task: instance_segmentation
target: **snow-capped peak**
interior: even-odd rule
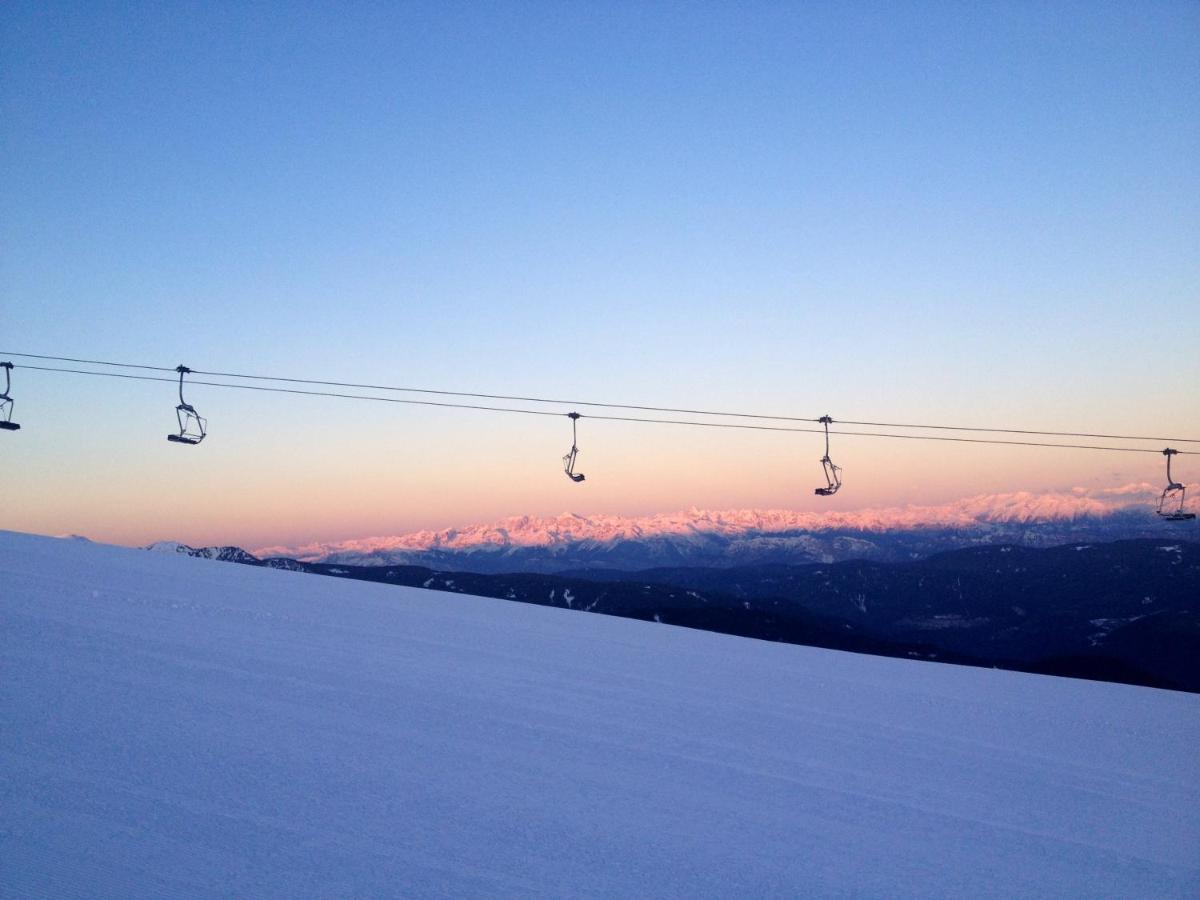
[[[402,560],[407,553],[517,550],[527,548],[551,549],[588,543],[610,546],[622,541],[727,539],[851,531],[872,533],[929,528],[965,528],[999,524],[1015,525],[1106,517],[1117,511],[1146,504],[1157,492],[1149,483],[1099,490],[1081,489],[1047,493],[1021,492],[979,495],[936,506],[909,506],[823,512],[770,509],[705,510],[694,507],[685,511],[632,517],[565,512],[556,516],[516,516],[493,522],[444,529],[294,546],[271,546],[254,551],[258,557],[287,556],[307,561],[360,562],[390,562]]]

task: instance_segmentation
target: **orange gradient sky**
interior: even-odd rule
[[[833,435],[832,456],[844,469],[844,489],[834,498],[816,498],[811,490],[821,482],[822,437],[580,420],[579,470],[588,475],[584,484],[573,484],[562,475],[560,457],[571,441],[568,420],[308,399],[278,401],[266,395],[208,389],[189,398],[210,418],[210,436],[199,448],[178,447],[163,439],[174,417],[170,385],[136,384],[103,391],[106,381],[29,373],[22,397],[23,429],[5,436],[3,464],[18,476],[7,481],[0,528],[51,534],[78,533],[99,540],[133,545],[171,538],[193,544],[296,544],[458,526],[523,514],[548,515],[566,512],[638,515],[697,507],[711,509],[760,508],[839,511],[909,504],[932,505],[982,493],[1092,489],[1166,480],[1161,455],[955,444]],[[87,415],[62,416],[63,411],[105,406],[120,410],[121,426],[89,431]],[[1176,459],[1176,477],[1195,477],[1193,456]]]
[[[850,419],[1200,437],[1200,3],[690,4],[443,5],[417,2],[376,6],[7,4],[0,5],[0,119],[4,124],[4,198],[0,234],[0,342],[8,351],[326,380]],[[168,445],[176,401],[173,385],[15,370],[12,390],[22,431],[0,433],[0,527],[137,544],[159,539],[258,546],[356,537],[563,511],[634,514],[695,508],[844,509],[942,501],[984,493],[1165,482],[1162,456],[835,438],[833,456],[846,472],[843,492],[820,501],[820,437],[581,421],[580,486],[566,481],[558,462],[569,445],[568,421],[194,387],[187,397],[210,421],[202,447]],[[1193,457],[1179,458],[1178,478],[1196,480]]]

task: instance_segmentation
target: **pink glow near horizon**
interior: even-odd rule
[[[750,527],[761,532],[838,529],[872,531],[933,526],[966,526],[981,522],[1059,521],[1088,516],[1101,516],[1139,505],[1150,511],[1161,490],[1150,483],[1132,483],[1115,487],[1094,489],[1078,486],[1066,492],[1020,492],[974,496],[942,505],[871,508],[820,513],[789,510],[692,510],[643,516],[561,514],[557,516],[513,516],[489,523],[477,523],[438,530],[422,530],[400,535],[380,536],[288,546],[279,545],[253,548],[255,555],[313,558],[341,550],[367,552],[383,549],[464,548],[485,545],[539,545],[586,538],[610,540],[686,532],[734,533]],[[1192,491],[1200,490],[1199,483],[1187,486]]]
[[[583,485],[570,484],[560,471],[559,457],[565,448],[560,422],[496,423],[475,441],[454,442],[439,428],[416,428],[409,419],[381,417],[343,422],[344,429],[304,434],[265,432],[258,421],[227,422],[196,452],[182,455],[148,427],[120,433],[97,453],[81,457],[77,442],[53,421],[21,432],[5,462],[22,475],[7,486],[6,504],[0,510],[0,528],[47,534],[76,533],[107,542],[141,546],[159,540],[177,540],[196,546],[234,544],[248,548],[293,547],[373,535],[394,536],[498,522],[514,515],[549,516],[569,509],[592,517],[646,518],[671,510],[788,510],[812,523],[899,509],[909,518],[949,506],[961,509],[965,498],[1072,494],[1100,503],[1123,501],[1150,505],[1166,481],[1160,456],[1005,448],[839,439],[834,458],[845,467],[846,487],[834,498],[813,498],[812,489],[821,481],[817,437],[731,432],[714,435],[677,430],[593,425],[581,438],[580,468],[589,478]],[[1186,480],[1195,470],[1194,455],[1174,473]]]

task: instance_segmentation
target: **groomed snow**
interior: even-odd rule
[[[761,642],[563,610],[240,566],[228,563],[0,532],[0,894],[7,896],[685,896],[1199,896],[1200,883],[1200,697],[1165,691],[869,657]]]

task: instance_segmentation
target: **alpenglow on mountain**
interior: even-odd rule
[[[1110,540],[1133,537],[1162,537],[1164,525],[1153,513],[1151,501],[1158,491],[1150,484],[1137,484],[1119,488],[1040,494],[1026,492],[979,496],[940,506],[913,506],[826,513],[773,510],[690,511],[639,517],[565,514],[550,517],[518,516],[495,523],[329,543],[259,548],[253,552],[258,557],[289,557],[303,561],[353,565],[416,565],[481,572],[557,572],[581,568],[631,569],[681,565],[729,566],[773,562],[832,562],[849,559],[903,560],[952,548],[997,543],[1046,546],[1077,540]],[[1177,529],[1171,533],[1194,540]]]

